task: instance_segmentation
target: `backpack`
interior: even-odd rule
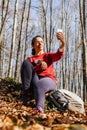
[[[68,109],[68,101],[64,96],[59,90],[57,90],[52,92],[51,92],[49,96],[49,100],[53,103],[55,107],[58,107],[56,108],[60,111],[66,111],[64,110]]]
[[[76,111],[80,113],[85,113],[84,104],[83,100],[77,95],[74,93],[65,89],[60,89],[59,91],[61,92],[68,101],[68,109],[72,111],[76,112]]]
[[[76,111],[80,113],[84,113],[85,111],[84,107],[84,103],[82,99],[74,93],[65,89],[59,89],[61,90],[57,90],[51,93],[49,96],[50,101],[59,109],[57,110],[64,111],[67,109],[71,110],[69,111],[74,111],[75,112]]]

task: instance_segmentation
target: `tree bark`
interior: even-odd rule
[[[1,25],[0,32],[0,38],[1,40],[1,36],[3,32],[3,30],[6,20],[8,14],[9,8],[10,0],[8,0],[6,10],[6,12]],[[3,0],[3,2],[4,2],[4,1]]]
[[[47,53],[49,50],[48,37],[47,26],[47,22],[46,13],[47,13],[44,7],[44,5],[43,0],[41,0],[42,11],[43,15],[44,26],[44,30],[45,36],[44,34],[45,37],[46,45]]]
[[[25,39],[25,43],[24,54],[24,60],[26,58],[26,54],[27,46],[27,41],[28,35],[27,37],[28,31],[29,22],[30,14],[31,2],[31,0],[29,2],[28,13],[26,25],[26,34],[24,35],[26,35]]]
[[[85,32],[85,11],[84,13],[85,7],[85,0],[82,1],[82,6],[81,4],[81,0],[79,0],[79,7],[80,15],[81,29],[81,36],[82,50],[82,58],[83,70],[82,68],[83,72],[83,100],[85,101],[87,89],[87,65],[86,67],[87,63],[87,59],[86,56],[87,58],[86,51],[86,45]]]
[[[15,3],[14,17],[13,23],[13,27],[12,38],[11,49],[10,53],[9,66],[8,73],[8,77],[10,77],[14,78],[13,72],[14,60],[15,47],[16,35],[17,21],[18,5],[18,0],[16,0]]]
[[[5,0],[2,0],[0,4],[1,4],[2,10],[1,24],[0,29],[0,64],[1,62],[0,67],[0,77],[2,77],[3,69],[3,54],[1,53],[3,53],[2,49],[4,45],[3,44],[3,40],[2,42],[3,37],[3,33],[6,21],[7,16],[8,14],[9,8],[10,0],[8,0],[6,10],[5,15],[4,17],[4,12]]]
[[[22,32],[23,25],[24,17],[24,16],[26,4],[26,0],[24,0],[24,2],[22,14],[21,24],[20,27],[21,25],[20,30],[19,39],[18,46],[16,59],[15,72],[14,74],[15,80],[18,80],[18,76],[19,68],[20,63],[19,65],[20,57],[21,44]]]

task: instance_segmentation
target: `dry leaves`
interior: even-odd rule
[[[14,91],[9,90],[7,86],[4,85],[4,87],[2,86],[0,86],[0,130],[87,130],[87,103],[85,103],[85,114],[80,114],[76,112],[72,112],[67,110],[64,112],[57,111],[51,110],[46,110],[45,114],[35,114],[31,106],[34,105],[34,101],[30,102],[28,107],[23,106],[21,102],[19,96],[20,98],[20,91]]]

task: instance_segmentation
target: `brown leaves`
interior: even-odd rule
[[[23,106],[19,98],[20,96],[20,91],[10,91],[6,85],[6,90],[4,85],[4,87],[2,87],[0,85],[0,130],[81,130],[87,130],[87,103],[85,103],[85,109],[86,113],[84,114],[80,114],[76,112],[72,112],[67,110],[64,112],[50,110],[46,110],[45,114],[35,114],[30,104],[29,105],[28,107]],[[34,104],[34,102],[31,103]]]
[[[48,130],[68,130],[68,128],[72,130],[77,129],[75,130],[79,130],[79,127],[83,127],[84,126],[84,128],[83,130],[86,130],[87,126],[84,125],[80,125],[78,127],[74,125],[73,126],[69,124],[75,123],[78,124],[76,123],[81,124],[79,123],[87,124],[87,119],[86,115],[82,115],[77,113],[73,113],[69,111],[68,110],[63,113],[62,113],[58,111],[59,112],[52,111],[48,111],[44,114],[37,115],[33,114],[33,109],[30,107],[26,107],[21,104],[21,102],[13,102],[9,103],[11,102],[0,101],[0,129],[3,130],[24,130],[22,129],[29,130],[45,130],[43,129]]]

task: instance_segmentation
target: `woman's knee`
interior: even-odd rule
[[[29,60],[24,60],[21,67],[22,70],[27,70],[28,71],[34,68],[33,67],[33,66]]]
[[[31,64],[31,62],[30,61],[26,59],[27,60],[24,60],[22,65],[25,66],[30,66]]]

